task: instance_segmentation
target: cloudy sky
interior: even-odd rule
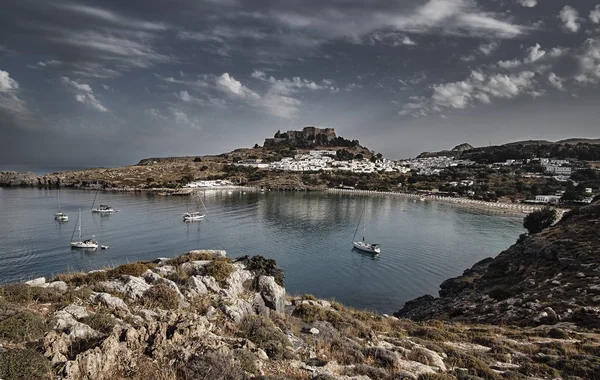
[[[600,1],[596,0],[245,0],[126,0],[66,1],[8,0],[0,13],[0,165],[20,164],[70,166],[130,164],[149,156],[213,154],[261,142],[277,130],[299,129],[306,124],[336,128],[337,133],[393,158],[412,157],[422,151],[444,149],[466,141],[474,145],[498,144],[519,139],[558,139],[570,137],[600,137]]]

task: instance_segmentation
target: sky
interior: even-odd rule
[[[300,129],[307,125],[335,128],[337,133],[391,158],[408,158],[425,151],[447,149],[464,142],[477,146],[529,139],[555,140],[573,137],[600,138],[600,1],[596,0],[212,0],[126,0],[66,1],[10,0],[3,3],[0,15],[0,165],[110,166],[133,164],[145,157],[216,154],[261,143],[278,130]]]

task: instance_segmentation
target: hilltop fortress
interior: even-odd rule
[[[329,142],[337,139],[337,138],[334,128],[318,128],[314,126],[307,126],[300,131],[290,130],[284,133],[278,131],[273,138],[266,138],[264,144],[264,148],[270,148],[282,144],[286,144],[294,146],[329,145]]]

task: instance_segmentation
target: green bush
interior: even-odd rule
[[[533,212],[529,214],[524,218],[523,223],[523,227],[527,229],[530,234],[538,233],[542,231],[542,230],[551,226],[557,218],[557,214],[556,210],[549,207],[544,208]]]
[[[157,307],[168,310],[171,309],[177,309],[179,306],[179,295],[176,291],[166,284],[160,283],[155,285],[148,289],[143,293],[141,301],[144,306],[151,308]]]
[[[52,379],[50,371],[51,367],[51,363],[45,358],[35,351],[23,349],[0,352],[0,378],[6,380],[13,380]]]
[[[207,275],[214,277],[222,286],[225,285],[227,278],[234,272],[234,268],[228,259],[223,259],[219,258],[214,260],[205,267]]]
[[[189,262],[193,261],[204,260],[211,260],[215,258],[210,254],[205,252],[197,253],[191,253],[189,252],[187,253],[179,256],[172,259],[170,259],[168,263],[171,265],[178,265]]]
[[[47,329],[45,321],[39,316],[28,311],[24,311],[13,315],[0,321],[0,338],[4,338],[10,341],[17,342],[25,342],[42,338]]]
[[[15,284],[7,285],[1,288],[0,289],[0,294],[6,301],[16,303],[23,303],[35,301],[44,303],[61,301],[61,294],[56,289],[36,287],[20,283],[21,284]]]

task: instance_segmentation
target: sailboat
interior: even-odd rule
[[[200,200],[204,209],[204,213],[203,214],[198,207],[197,211],[193,212],[189,212],[189,210],[184,214],[183,215],[183,221],[188,222],[200,221],[204,219],[204,217],[208,214],[208,210],[207,210],[205,205],[201,197]]]
[[[363,226],[362,231],[362,241],[356,241],[356,236],[365,212],[365,208],[364,207],[355,232],[353,239],[353,246],[357,249],[362,251],[376,254],[380,254],[380,244],[369,243],[365,242],[365,222],[361,225]]]
[[[55,219],[61,222],[67,222],[69,218],[68,219],[68,215],[61,212],[60,201],[60,188],[58,188],[57,195],[58,212],[54,214]]]
[[[97,208],[94,208],[94,205],[96,201],[96,199],[98,195],[98,191],[97,190],[92,206],[92,212],[95,213],[105,213],[103,214],[113,213],[114,211],[115,210],[111,207],[107,205],[100,204]]]
[[[78,217],[77,221],[78,221],[77,225],[74,230],[71,239],[71,244],[70,242],[72,248],[80,248],[95,249],[98,247],[98,243],[95,239],[93,235],[91,239],[83,240],[82,235],[83,230],[82,229],[82,223],[81,210],[79,210]],[[78,241],[72,241],[76,230],[78,230]]]

